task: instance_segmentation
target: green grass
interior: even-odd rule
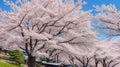
[[[11,64],[4,62],[0,62],[0,67],[24,67],[22,66]]]

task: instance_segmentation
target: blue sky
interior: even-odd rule
[[[93,4],[94,5],[101,5],[106,4],[104,5],[114,4],[119,11],[120,9],[120,0],[82,0],[87,2],[86,6],[85,4],[82,9],[86,11],[88,10],[92,10],[90,9],[94,10]],[[11,9],[5,5],[3,1],[4,0],[0,0],[0,7],[2,10],[6,10],[9,11]],[[102,40],[106,39],[106,36],[103,35],[99,38]],[[77,2],[77,0],[75,0],[73,1]],[[92,13],[95,14],[95,12]],[[12,0],[14,1],[16,0]]]
[[[88,4],[84,5],[83,10],[88,10],[93,9],[93,5],[100,5],[104,4],[107,5],[111,4],[115,4],[118,10],[120,10],[120,0],[82,0],[88,2],[86,3]],[[0,8],[2,8],[2,10],[8,10],[9,12],[10,8],[6,6],[5,7],[3,0],[0,0]],[[78,0],[73,0],[76,2]]]
[[[86,4],[83,9],[85,10],[92,9],[94,8],[91,6],[96,5],[100,5],[104,4],[107,5],[112,4],[116,5],[116,7],[119,11],[120,9],[120,0],[82,0],[87,2],[87,6]]]
[[[11,8],[7,7],[3,1],[4,0],[0,0],[0,9],[9,11],[10,9]]]

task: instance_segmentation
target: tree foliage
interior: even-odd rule
[[[91,31],[91,26],[90,21],[91,23],[92,19],[91,11],[83,11],[82,8],[83,3],[82,0],[78,0],[78,2],[74,4],[74,0],[18,0],[14,2],[10,1],[4,0],[7,5],[11,8],[11,11],[9,12],[5,11],[1,11],[0,14],[0,36],[1,34],[0,39],[1,44],[4,44],[5,48],[6,47],[17,49],[20,49],[25,50],[28,56],[28,63],[29,67],[34,67],[35,58],[38,54],[41,55],[49,56],[50,55],[46,52],[45,51],[49,49],[56,49],[61,51],[64,52],[60,54],[59,59],[59,60],[70,63],[68,60],[69,60],[69,55],[81,55],[80,51],[87,51],[82,54],[89,52],[91,47],[93,50],[96,40],[96,35],[95,33]],[[67,59],[61,59],[61,55],[62,56]]]

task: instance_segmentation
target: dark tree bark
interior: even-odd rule
[[[118,62],[117,62],[111,59],[110,61],[108,57],[106,57],[101,59],[101,63],[103,67],[114,67],[120,63]]]
[[[93,57],[91,57],[84,56],[80,58],[76,57],[76,59],[80,62],[82,67],[87,67],[89,65],[90,61],[92,58]]]
[[[94,55],[93,60],[94,58],[95,67],[98,67],[99,62],[100,64],[100,59],[95,56],[97,55]]]
[[[28,55],[28,63],[27,61],[28,67],[35,67],[35,57],[34,57],[30,55]]]

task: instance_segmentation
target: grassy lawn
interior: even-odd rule
[[[2,62],[1,60],[10,60],[10,56],[8,55],[6,55],[0,54],[0,62],[0,67],[25,67],[23,66],[12,64],[6,62]]]
[[[0,62],[0,67],[22,67],[24,66],[20,66],[12,64],[11,64],[4,62]]]

